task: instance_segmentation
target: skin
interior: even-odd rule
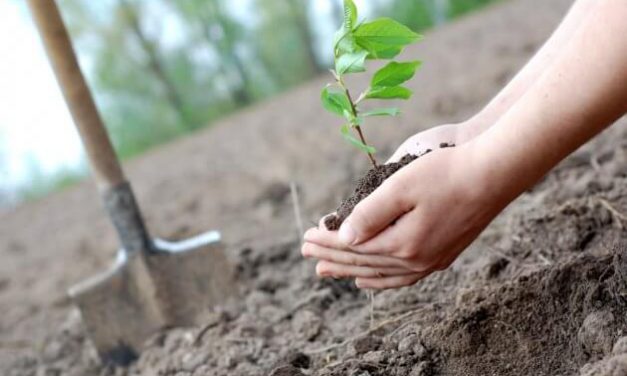
[[[413,136],[401,146],[393,158],[419,147],[443,141],[456,141],[457,147],[436,150],[400,170],[357,206],[338,232],[327,231],[322,227],[310,229],[306,234],[302,252],[304,256],[319,259],[316,270],[321,277],[354,277],[358,287],[376,289],[395,288],[413,284],[433,272],[447,268],[457,257],[509,203],[534,184],[561,160],[627,112],[627,22],[627,2],[623,0],[585,1],[576,3],[560,27],[540,51],[514,79],[481,113],[464,123],[439,127]]]

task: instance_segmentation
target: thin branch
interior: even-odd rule
[[[595,200],[597,201],[604,207],[614,216],[617,221],[618,226],[622,229],[626,228],[625,227],[623,223],[623,222],[627,223],[627,216],[618,210],[609,202],[605,199],[600,197],[596,197]]]
[[[357,118],[358,114],[358,110],[347,87],[345,85],[341,77],[338,81],[339,85],[343,88],[348,98],[350,103],[353,116]],[[357,124],[353,124],[353,127],[356,131],[362,143],[367,146],[368,144],[364,136],[360,126]],[[371,163],[373,167],[377,167],[377,163],[372,153],[366,152]]]
[[[304,234],[304,228],[301,214],[300,205],[297,187],[293,180],[290,184],[291,197],[293,202],[294,212],[297,228],[299,232],[299,240],[302,246],[302,241]]]

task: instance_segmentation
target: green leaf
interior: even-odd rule
[[[422,62],[418,61],[413,61],[411,62],[406,62],[402,63],[394,62],[389,63],[375,73],[371,81],[371,87],[388,87],[397,86],[411,79]]]
[[[400,114],[400,109],[398,108],[379,108],[381,109],[377,109],[361,113],[361,116],[365,117],[376,116],[396,116]]]
[[[358,16],[358,12],[356,6],[352,0],[344,0],[344,29],[349,31],[353,30],[357,20]]]
[[[334,53],[336,58],[344,54],[349,53],[358,52],[364,49],[357,45],[350,31],[346,31],[342,28],[335,33],[334,38]]]
[[[350,132],[351,127],[349,125],[345,125],[341,127],[341,132],[344,138],[353,145],[355,146],[361,150],[367,153],[372,154],[376,153],[376,149],[372,146],[366,145],[352,135]]]
[[[343,113],[344,118],[351,124],[353,124],[355,120],[355,116],[353,115],[352,111],[346,110],[344,110]]]
[[[371,22],[362,24],[354,30],[353,34],[358,44],[364,43],[366,45],[376,44],[379,50],[383,49],[383,46],[392,47],[396,47],[408,45],[421,39],[421,36],[404,25],[397,22],[389,18],[381,18]]]
[[[322,90],[321,96],[321,100],[324,108],[328,111],[336,114],[344,117],[344,111],[352,112],[352,107],[350,101],[344,91],[327,87]]]
[[[337,74],[341,76],[346,73],[356,73],[365,71],[365,60],[368,53],[367,51],[362,51],[358,52],[352,53],[347,53],[340,56],[336,61],[336,70]]]
[[[366,49],[369,53],[367,59],[392,59],[399,55],[403,50],[403,46],[390,47],[382,45],[376,44],[370,44],[370,49]]]
[[[395,86],[393,87],[373,87],[366,93],[366,98],[371,99],[409,99],[413,93],[410,89],[402,86]]]

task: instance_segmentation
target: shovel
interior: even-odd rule
[[[231,270],[217,231],[211,232],[179,242],[169,242],[150,238],[130,185],[124,175],[78,64],[71,43],[54,0],[28,0],[29,5],[55,74],[80,135],[106,210],[116,230],[122,247],[113,266],[108,270],[71,288],[68,293],[79,309],[88,333],[104,363],[120,365],[128,365],[137,358],[146,339],[166,327],[199,325],[213,305],[223,302],[236,292]]]

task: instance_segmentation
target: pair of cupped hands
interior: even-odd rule
[[[396,288],[411,285],[434,272],[446,269],[492,220],[503,207],[490,193],[486,150],[480,150],[475,140],[483,130],[481,125],[467,122],[438,126],[412,136],[399,147],[388,162],[396,161],[406,154],[422,154],[427,148],[433,151],[407,165],[389,178],[369,196],[357,205],[338,231],[329,231],[324,227],[324,217],[318,227],[311,228],[304,234],[303,257],[317,259],[316,273],[321,277],[354,278],[358,288],[381,289]],[[438,148],[441,142],[454,143],[456,148]]]

